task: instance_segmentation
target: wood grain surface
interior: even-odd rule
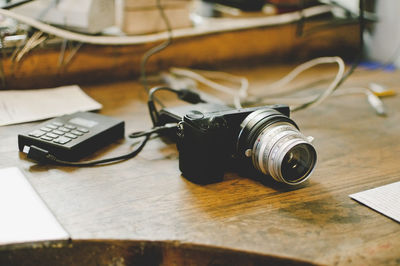
[[[230,173],[226,174],[223,182],[202,186],[191,183],[181,176],[178,167],[178,153],[174,144],[154,138],[137,158],[121,163],[104,167],[80,168],[39,165],[27,160],[18,151],[16,134],[29,129],[34,123],[0,127],[0,167],[18,166],[23,172],[71,236],[76,256],[85,250],[82,245],[111,247],[117,241],[117,246],[151,253],[149,264],[227,264],[237,255],[236,265],[252,265],[283,262],[340,265],[395,265],[400,263],[400,224],[350,199],[349,194],[391,183],[400,180],[399,156],[400,152],[400,102],[398,96],[383,99],[388,111],[388,117],[378,117],[368,104],[364,95],[345,95],[331,98],[318,107],[294,113],[292,117],[298,124],[304,134],[314,136],[318,157],[318,164],[311,178],[301,188],[293,189],[268,181],[262,183]],[[146,94],[137,82],[120,82],[84,87],[85,92],[104,105],[100,113],[126,120],[126,133],[151,127],[146,107]],[[259,90],[289,71],[293,66],[272,65],[254,68],[243,67],[223,70],[249,77],[252,90]],[[343,90],[347,87],[365,87],[371,82],[379,82],[400,92],[400,72],[391,72],[358,70],[345,84]],[[322,78],[332,78],[336,69],[332,67],[322,67],[308,72],[294,82],[298,86]],[[131,149],[132,140],[123,140],[100,151],[89,158],[102,158],[124,153]],[[46,252],[30,252],[29,245],[16,253],[11,246],[1,248],[0,262],[12,262],[28,254],[42,254]],[[119,250],[115,256],[128,265],[129,256]],[[161,95],[173,105],[177,102],[167,95]],[[223,255],[224,260],[218,260],[216,253]],[[55,259],[56,255],[48,257],[42,256],[48,260]],[[94,259],[87,264],[98,263]],[[141,264],[139,259],[131,263]],[[255,260],[254,254],[262,257]],[[189,260],[186,256],[199,259]]]
[[[309,29],[320,29],[300,37],[296,35],[297,24],[292,24],[217,33],[174,39],[173,44],[163,51],[151,57],[147,65],[148,74],[174,67],[204,67],[213,68],[245,62],[259,63],[289,61],[299,60],[319,55],[340,55],[350,57],[357,51],[358,43],[358,26],[353,22],[332,28],[318,28],[319,24],[327,22],[311,21],[305,24],[304,29],[307,33]],[[19,63],[11,60],[11,50],[9,55],[3,54],[0,62],[3,64],[5,83],[0,85],[0,89],[20,89],[41,88],[74,83],[89,84],[114,80],[132,79],[140,75],[140,61],[144,53],[159,43],[147,43],[138,45],[120,46],[83,45],[68,63],[68,58],[72,52],[73,48],[65,50],[64,64],[60,64],[61,48],[57,45],[39,47],[25,55]]]

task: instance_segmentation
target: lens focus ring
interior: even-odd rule
[[[285,132],[291,128],[289,125],[280,123],[279,124],[275,124],[266,127],[260,132],[259,136],[255,142],[253,146],[252,159],[253,165],[263,173],[268,175],[268,163],[266,159],[269,157],[269,153],[277,140],[281,137],[282,133],[285,134]]]
[[[251,149],[251,160],[254,167],[263,174],[269,175],[278,182],[294,185],[304,182],[309,176],[314,168],[316,163],[316,153],[314,148],[308,140],[298,129],[294,122],[287,117],[282,115],[272,114],[270,110],[264,111],[259,110],[249,115],[242,123],[242,130],[239,135],[238,146],[238,152]]]

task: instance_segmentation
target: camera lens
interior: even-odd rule
[[[315,151],[313,147],[309,144],[303,143],[304,144],[299,144],[295,146],[285,155],[281,165],[281,169],[282,179],[286,180],[289,182],[294,183],[301,182],[304,178],[308,176],[312,170],[315,164]]]
[[[247,157],[251,157],[252,163],[257,170],[266,175],[269,175],[277,181],[292,185],[300,184],[308,178],[315,166],[317,157],[315,149],[305,136],[299,131],[296,124],[286,116],[279,112],[273,109],[262,109],[252,113],[242,122],[238,142],[238,152],[243,154]]]

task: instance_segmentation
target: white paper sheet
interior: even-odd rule
[[[0,169],[0,245],[21,243],[30,242],[56,240],[65,240],[69,239],[69,234],[65,231],[22,173],[18,168],[13,167],[9,168]]]
[[[40,120],[73,113],[79,111],[88,111],[101,109],[102,105],[97,102],[84,93],[77,84],[76,85],[68,86],[48,89],[32,90],[10,90],[0,91],[0,126]]]
[[[387,216],[393,219],[398,222],[400,222],[400,181],[394,183],[375,188],[350,195],[350,197],[359,202]]]

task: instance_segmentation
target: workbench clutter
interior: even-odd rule
[[[128,34],[142,34],[158,32],[167,30],[167,26],[160,14],[160,8],[162,8],[164,14],[168,17],[171,28],[174,29],[188,27],[192,25],[189,17],[190,15],[190,11],[191,1],[185,0],[165,0],[160,2],[156,0],[125,0],[123,16],[123,31]]]

